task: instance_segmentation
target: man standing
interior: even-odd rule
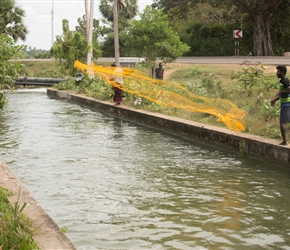
[[[162,63],[159,63],[159,68],[156,68],[155,71],[155,77],[158,79],[163,80],[164,71]]]
[[[276,95],[275,98],[270,101],[272,107],[273,106],[274,106],[276,102],[280,99],[280,129],[282,138],[282,142],[279,143],[279,145],[287,145],[286,134],[286,124],[290,122],[290,90],[289,85],[290,87],[290,82],[288,78],[286,76],[287,70],[286,66],[280,65],[276,67],[277,71],[276,75],[279,79],[280,77],[280,87],[279,91]]]
[[[123,69],[119,67],[116,67],[116,65],[114,62],[111,66],[111,67],[115,67],[117,68],[113,72],[117,74],[115,76],[114,74],[110,80],[113,81],[112,88],[114,92],[113,100],[117,106],[118,105],[123,101],[122,94],[123,96],[123,90],[122,92],[124,82],[122,77]]]

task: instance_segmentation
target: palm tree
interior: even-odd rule
[[[135,16],[136,16],[138,9],[137,0],[101,0],[100,4],[99,9],[103,16],[109,21],[113,22],[114,32],[114,36],[115,58],[115,62],[118,67],[119,65],[119,58],[120,54],[119,49],[119,36],[118,34],[119,26],[118,22],[119,18],[124,20],[131,19]]]
[[[23,19],[25,15],[25,11],[16,5],[15,0],[1,0],[0,17],[0,34],[5,34],[12,37],[14,41],[15,42],[19,40],[20,39],[24,41],[28,32],[27,28],[24,24]]]
[[[120,18],[131,19],[137,15],[138,9],[137,0],[117,0],[117,5],[118,13]],[[112,23],[114,19],[113,10],[113,4],[114,0],[101,0],[100,2],[99,9],[101,13],[108,21],[112,21]]]

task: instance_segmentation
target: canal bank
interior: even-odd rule
[[[287,167],[289,166],[290,158],[290,148],[288,147],[278,145],[278,141],[271,140],[261,137],[244,133],[239,133],[226,129],[178,118],[165,115],[137,109],[121,105],[117,106],[112,103],[76,94],[63,91],[59,91],[54,89],[47,89],[47,95],[52,98],[56,98],[65,99],[69,102],[75,103],[87,108],[107,113],[121,118],[128,119],[143,125],[146,125],[166,131],[174,133],[189,139],[202,140],[208,143],[216,144],[217,146],[221,145],[238,151],[244,154],[262,158],[268,161],[278,162]]]
[[[18,178],[14,174],[10,169],[5,162],[0,159],[0,186],[1,186],[13,192],[13,194],[7,197],[13,208],[17,201],[21,208],[26,202],[25,210],[22,212],[33,221],[33,227],[35,231],[33,238],[37,243],[41,250],[74,250],[76,249],[70,241],[57,225],[38,203]]]

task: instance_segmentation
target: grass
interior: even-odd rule
[[[23,72],[23,75],[25,75],[29,77],[34,77],[53,78],[61,78],[64,76],[63,75],[60,71],[57,63],[53,61],[39,62],[33,62],[26,61],[22,62],[25,65],[26,71],[27,72]]]
[[[168,80],[181,83],[183,84],[194,83],[198,86],[206,86],[205,81],[212,90],[211,92],[208,87],[206,96],[210,98],[220,98],[229,100],[246,112],[246,128],[245,132],[251,134],[273,139],[280,139],[279,122],[279,107],[278,102],[275,107],[269,107],[269,100],[272,99],[277,91],[278,84],[279,82],[276,76],[276,71],[275,66],[270,65],[210,65],[204,64],[196,65],[177,65],[173,64],[168,66],[165,70],[169,70],[173,73],[169,74]],[[259,83],[255,84],[251,88],[246,90],[240,76],[233,79],[233,75],[239,74],[243,75],[246,69],[250,67],[257,68],[255,67],[264,67],[262,75],[259,79],[264,80]],[[202,114],[194,114],[190,116],[192,119],[202,123],[218,126],[223,126],[222,123],[216,122],[215,118],[206,116]]]
[[[32,238],[33,234],[32,225],[32,221],[23,214],[23,211],[26,205],[25,203],[21,208],[17,201],[14,207],[11,206],[7,197],[12,194],[10,191],[0,186],[0,250],[13,249],[24,250],[39,249],[37,245]]]

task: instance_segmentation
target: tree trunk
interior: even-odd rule
[[[261,15],[257,15],[255,18],[254,23],[254,54],[258,56],[273,56],[272,42],[271,37],[269,24],[269,20],[265,21]]]

